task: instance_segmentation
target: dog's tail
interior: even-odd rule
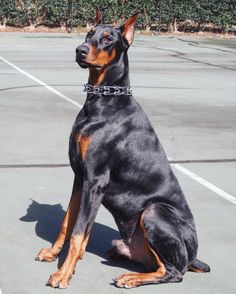
[[[203,273],[210,272],[210,266],[205,263],[197,259],[195,259],[190,266],[188,270],[189,271],[200,273]]]

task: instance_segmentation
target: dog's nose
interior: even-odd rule
[[[89,48],[89,47],[85,45],[81,45],[77,47],[76,50],[76,54],[78,54],[84,57],[88,54],[90,49]]]

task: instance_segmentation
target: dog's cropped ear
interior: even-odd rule
[[[137,12],[126,21],[120,28],[122,36],[125,38],[129,45],[129,47],[132,43],[134,38],[134,29],[135,23],[139,14],[138,12]]]
[[[96,10],[96,19],[95,26],[96,26],[102,23],[102,16],[99,8],[97,5]]]

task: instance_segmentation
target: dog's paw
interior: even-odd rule
[[[130,258],[126,256],[118,253],[116,247],[113,247],[111,250],[106,253],[106,258],[109,260],[127,260]]]
[[[51,262],[56,260],[57,256],[55,253],[53,253],[51,248],[45,248],[41,249],[37,256],[35,258],[36,261],[47,262]]]
[[[46,285],[54,288],[65,289],[69,284],[69,282],[71,278],[72,274],[70,275],[59,270],[59,271],[50,276],[50,277]]]
[[[119,277],[114,280],[115,286],[121,288],[125,288],[129,289],[130,288],[134,288],[139,286],[142,285],[142,281],[137,274],[125,274]]]

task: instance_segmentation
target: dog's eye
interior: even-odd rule
[[[104,44],[107,44],[111,42],[112,41],[112,37],[108,36],[105,36],[102,41]]]

